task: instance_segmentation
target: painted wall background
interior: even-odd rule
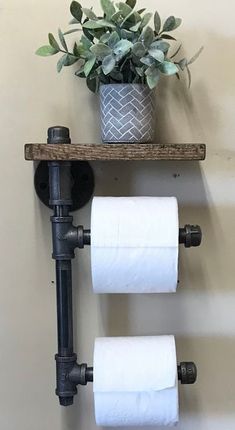
[[[206,142],[208,150],[207,160],[202,163],[163,162],[127,163],[94,163],[97,195],[176,195],[180,205],[181,225],[187,222],[200,224],[205,232],[202,248],[191,250],[181,249],[180,268],[180,287],[176,295],[112,296],[97,297],[92,293],[91,284],[89,250],[79,252],[74,263],[74,309],[75,345],[81,362],[92,363],[93,341],[97,335],[137,335],[176,334],[179,360],[193,360],[197,363],[199,376],[197,385],[180,387],[181,412],[180,430],[231,430],[235,424],[235,364],[235,294],[234,285],[235,271],[234,254],[235,224],[234,91],[235,87],[234,60],[234,20],[235,6],[231,0],[216,1],[162,0],[140,0],[139,4],[151,10],[157,8],[163,17],[174,14],[183,18],[184,24],[175,34],[184,41],[184,52],[191,55],[204,43],[205,51],[192,68],[193,84],[190,93],[186,90],[184,82],[164,81],[157,93],[157,142]],[[42,430],[58,429],[63,430],[96,429],[93,410],[92,386],[80,389],[73,408],[61,409],[54,394],[55,379],[56,323],[54,265],[51,259],[50,212],[39,203],[33,188],[34,164],[24,161],[23,146],[25,142],[45,142],[47,127],[57,124],[70,126],[73,142],[99,143],[98,103],[96,98],[88,92],[84,82],[73,76],[71,68],[57,76],[55,69],[56,58],[45,59],[34,56],[35,49],[46,41],[48,31],[56,32],[58,24],[65,30],[69,19],[69,1],[0,0],[1,56],[0,79],[0,194],[1,198],[0,299],[0,428],[6,430]],[[75,214],[75,221],[89,227],[90,205]],[[84,1],[88,8],[93,1]]]

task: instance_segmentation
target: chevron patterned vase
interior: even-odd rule
[[[100,86],[100,104],[102,141],[108,143],[119,143],[124,142],[129,143],[152,142],[154,135],[154,93],[149,89],[147,85],[135,84],[109,84]]]

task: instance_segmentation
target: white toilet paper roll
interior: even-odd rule
[[[178,207],[176,198],[150,197],[122,197],[118,198],[108,197],[95,197],[92,204],[91,223],[91,259],[93,288],[95,293],[139,293],[176,292],[178,276],[178,246],[179,238]]]
[[[94,353],[94,385],[93,383],[96,422],[98,426],[139,426],[164,425],[168,426],[175,425],[178,421],[178,391],[175,343],[173,336],[159,336],[157,337],[132,337],[100,338],[96,339]]]

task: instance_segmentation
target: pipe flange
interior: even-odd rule
[[[94,191],[94,174],[92,169],[89,163],[85,161],[72,161],[71,164],[71,180],[72,186],[71,190],[72,200],[71,211],[74,211],[80,209],[88,203],[92,196]],[[52,207],[49,202],[50,198],[49,183],[49,172],[48,165],[47,161],[41,161],[38,166],[35,172],[34,180],[34,184],[37,195],[43,204],[52,209]]]

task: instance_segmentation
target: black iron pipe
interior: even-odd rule
[[[202,239],[202,232],[200,226],[196,225],[185,225],[185,227],[179,229],[179,243],[182,244],[187,248],[200,246]]]
[[[70,380],[77,385],[85,385],[89,382],[93,382],[93,367],[89,367],[85,364],[79,365],[75,364],[69,376]],[[195,384],[197,377],[197,370],[196,365],[192,362],[181,362],[177,367],[177,372],[178,380],[183,384]]]
[[[60,356],[67,357],[73,355],[73,320],[72,297],[72,276],[71,261],[67,260],[63,261],[57,260],[56,263],[56,280],[57,302],[57,324],[58,346],[58,353]]]
[[[186,248],[192,247],[196,247],[200,245],[201,244],[202,236],[201,228],[199,226],[195,225],[185,225],[185,227],[179,229],[179,244],[184,244]],[[91,230],[83,230],[83,227],[78,227],[82,230],[80,230],[81,234],[80,239],[82,242],[82,247],[85,245],[90,245],[91,243]]]
[[[76,245],[74,238],[76,233],[72,223],[73,219],[69,214],[72,203],[71,194],[71,163],[66,161],[54,161],[48,163],[49,171],[50,204],[54,210],[54,216],[51,217],[52,227],[53,259],[56,260],[56,281],[57,303],[57,324],[58,352],[55,357],[56,361],[56,381],[57,379],[56,392],[62,406],[70,406],[73,402],[73,397],[77,392],[76,386],[68,377],[76,362],[77,357],[73,350],[73,320],[72,297],[72,270],[71,259],[74,258],[74,249]],[[64,127],[53,127],[48,130],[48,143],[70,143],[69,130]]]

